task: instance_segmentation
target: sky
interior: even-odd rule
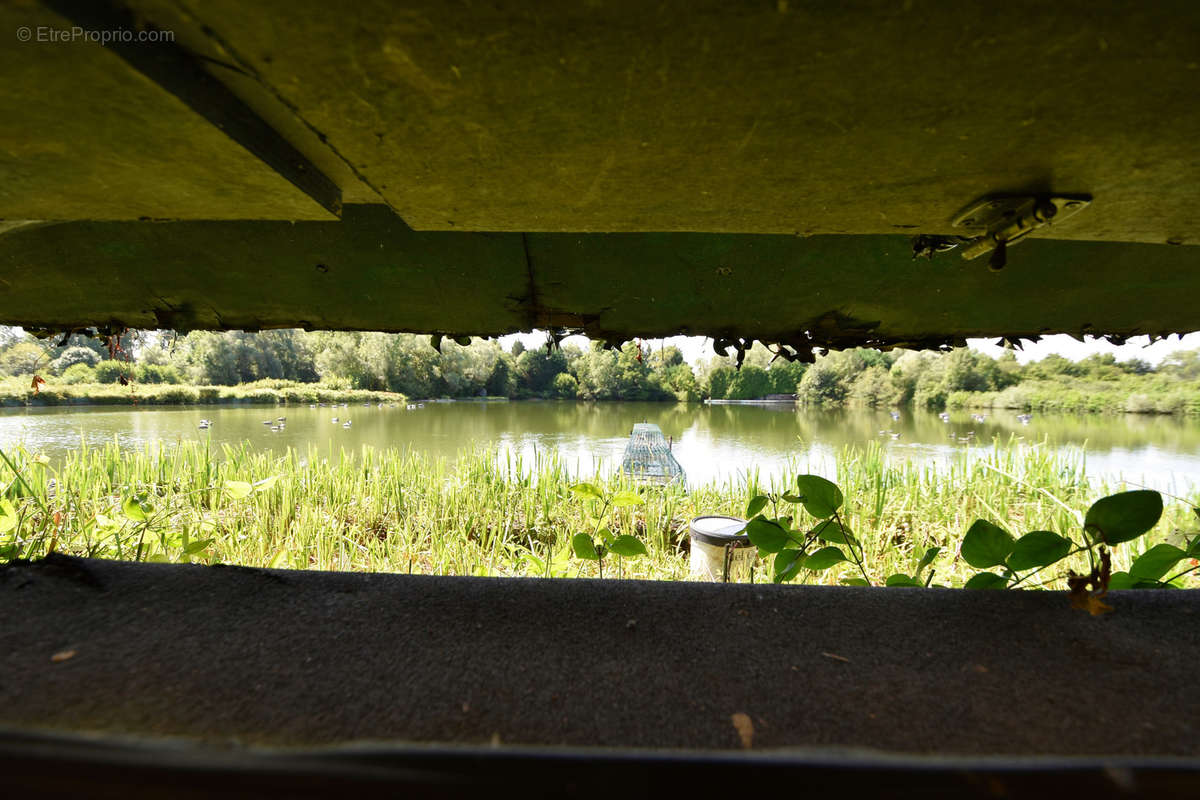
[[[1050,354],[1058,354],[1075,362],[1095,353],[1111,353],[1120,361],[1138,358],[1156,365],[1167,355],[1176,350],[1200,349],[1200,331],[1181,336],[1173,335],[1147,346],[1150,339],[1146,336],[1133,337],[1121,347],[1088,336],[1083,343],[1066,334],[1048,336],[1035,343],[1023,342],[1024,349],[1015,353],[1020,364],[1040,360]],[[702,337],[677,336],[664,339],[642,340],[656,350],[661,344],[678,346],[685,359],[694,366],[713,357],[712,340]],[[540,330],[530,333],[514,334],[500,338],[503,347],[510,349],[514,340],[520,339],[528,349],[544,345],[547,335]],[[994,339],[968,339],[968,347],[996,358],[1003,352]],[[586,348],[587,340],[584,336],[572,336],[562,340],[564,345],[573,343]]]

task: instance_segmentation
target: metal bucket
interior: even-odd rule
[[[720,516],[701,516],[693,519],[689,526],[691,548],[690,565],[690,575],[693,580],[718,581],[724,582],[749,580],[756,552],[744,530],[748,521],[736,517]]]

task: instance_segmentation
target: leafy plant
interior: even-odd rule
[[[1173,581],[1197,568],[1191,568],[1163,580],[1164,576],[1182,560],[1200,556],[1200,535],[1191,540],[1186,549],[1167,544],[1156,545],[1135,558],[1128,573],[1111,573],[1111,547],[1138,539],[1155,526],[1163,513],[1162,496],[1156,491],[1136,489],[1101,498],[1089,508],[1082,522],[1082,538],[1080,542],[1051,531],[1037,530],[1015,538],[999,526],[983,519],[975,520],[965,535],[960,550],[963,560],[979,571],[964,584],[967,589],[1018,588],[1046,569],[1075,554],[1086,553],[1092,570],[1083,576],[1070,572],[1067,579],[1073,606],[1097,615],[1113,610],[1102,600],[1110,589],[1133,588],[1159,588],[1172,585]]]
[[[603,564],[605,556],[611,553],[617,555],[620,559],[648,554],[643,542],[629,534],[616,535],[607,527],[603,526],[604,518],[610,511],[619,508],[643,505],[643,498],[635,492],[622,489],[606,496],[596,485],[584,482],[572,485],[569,490],[575,495],[585,500],[600,501],[602,505],[595,519],[592,533],[581,532],[574,535],[571,541],[572,550],[579,559],[598,562],[599,577],[603,578]],[[623,562],[618,560],[619,576]]]
[[[792,580],[803,570],[821,572],[843,562],[853,562],[862,577],[842,580],[849,585],[870,585],[870,580],[863,563],[863,548],[838,512],[844,500],[841,490],[833,483],[819,475],[798,475],[796,492],[760,494],[751,499],[747,508],[748,523],[745,532],[763,557],[774,556],[772,563],[773,582],[780,583]],[[781,504],[801,507],[817,523],[806,531],[797,526],[796,514],[779,512]],[[768,517],[762,513],[770,504],[772,516]]]

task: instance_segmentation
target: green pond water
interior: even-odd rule
[[[149,443],[211,440],[214,444],[250,441],[254,447],[281,452],[289,447],[356,450],[363,446],[409,448],[452,460],[468,448],[483,447],[505,459],[520,457],[526,465],[538,455],[558,454],[577,475],[608,471],[618,464],[633,423],[654,422],[674,441],[674,453],[693,486],[715,481],[739,480],[755,469],[765,480],[797,469],[826,470],[843,446],[880,442],[890,458],[940,465],[967,452],[971,457],[989,451],[993,437],[1022,437],[1021,444],[1038,444],[1086,455],[1087,474],[1094,479],[1126,479],[1178,494],[1200,482],[1200,421],[1173,417],[1136,415],[1102,416],[1035,415],[1027,425],[1019,421],[1016,412],[993,413],[981,422],[968,413],[952,413],[948,422],[931,412],[902,411],[898,420],[885,410],[819,411],[786,407],[641,403],[505,402],[426,403],[422,408],[260,406],[31,408],[0,410],[0,449],[20,444],[56,459],[82,444],[98,445],[115,440],[125,449],[142,449]],[[287,418],[282,430],[271,430],[280,415]],[[198,428],[201,418],[213,421],[208,431]]]

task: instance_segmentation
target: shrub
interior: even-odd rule
[[[1032,399],[1030,389],[1018,385],[1014,385],[1006,388],[998,393],[993,400],[993,408],[1016,409],[1029,412],[1032,408]]]
[[[1144,394],[1133,394],[1126,399],[1123,410],[1128,413],[1155,413],[1155,403],[1151,398]]]
[[[134,371],[135,380],[140,383],[155,384],[178,384],[182,382],[178,371],[173,365],[139,364]]]
[[[96,377],[95,370],[90,366],[85,363],[75,363],[64,370],[61,375],[61,382],[70,385],[85,383],[92,383],[96,382]]]
[[[132,365],[116,360],[101,360],[95,366],[95,382],[104,384],[117,382],[122,375],[129,376],[133,373],[133,369]]]

